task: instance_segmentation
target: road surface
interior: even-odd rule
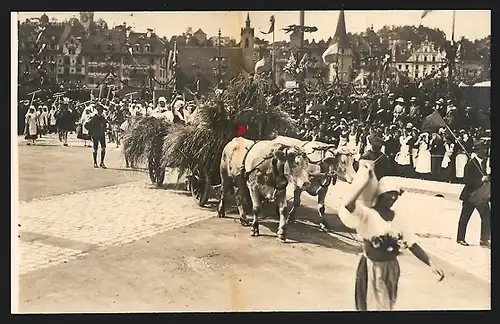
[[[216,210],[197,208],[186,192],[171,189],[155,189],[147,183],[147,174],[140,174],[144,179],[100,188],[82,182],[82,191],[47,196],[42,192],[30,194],[34,199],[20,202],[18,228],[19,264],[19,312],[117,312],[170,311],[310,310],[353,310],[354,275],[361,248],[349,234],[341,232],[342,226],[334,214],[336,202],[328,205],[328,218],[340,232],[328,234],[319,231],[314,199],[304,195],[298,223],[290,226],[288,243],[280,243],[275,237],[277,222],[270,207],[261,225],[261,237],[250,237],[250,229],[239,226],[234,213],[223,219],[216,218]],[[478,253],[489,257],[489,251],[475,246],[464,252],[450,243],[457,222],[449,224],[450,216],[458,213],[459,202],[416,194],[407,193],[406,199],[398,203],[398,207],[413,210],[408,217],[424,247],[441,256],[449,252],[450,256],[436,259],[446,272],[445,280],[439,283],[428,268],[411,255],[403,255],[400,259],[402,271],[397,309],[490,309],[490,282],[483,266],[470,271],[472,260],[476,263]],[[110,150],[108,166],[118,170],[93,170],[97,172],[123,172],[118,150]],[[71,167],[73,173],[91,172],[92,164],[82,163]],[[32,158],[30,152],[23,150],[20,154],[20,171]],[[330,202],[339,198],[344,187],[340,186],[331,192]],[[84,159],[90,152],[75,149],[70,152]],[[472,221],[470,232],[472,242],[477,222]],[[471,260],[463,260],[463,255],[470,256]],[[424,204],[427,210],[419,211]]]

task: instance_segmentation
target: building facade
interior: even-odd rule
[[[435,47],[434,43],[427,39],[415,48],[411,42],[397,41],[393,41],[392,52],[392,58],[394,67],[399,71],[406,74],[413,79],[418,79],[423,78],[428,75],[441,68],[446,62],[445,54]]]
[[[94,88],[106,79],[106,83],[118,89],[143,87],[152,76],[157,82],[150,82],[154,89],[167,89],[167,45],[151,28],[145,32],[135,32],[125,25],[121,25],[111,29],[106,29],[96,26],[93,12],[80,12],[80,19],[72,18],[69,22],[59,23],[51,23],[45,14],[38,20],[18,23],[18,43],[19,73],[20,79],[25,75],[35,73],[38,67],[33,62],[35,57],[44,62],[51,82],[60,85],[67,83],[81,83],[90,88]],[[41,53],[37,56],[37,51],[43,46]]]

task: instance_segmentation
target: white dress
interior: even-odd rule
[[[454,149],[455,145],[452,143],[444,143],[445,151],[441,166],[444,169],[446,169],[451,161],[451,157],[454,151]]]
[[[417,173],[423,174],[427,174],[431,172],[431,156],[429,148],[427,143],[423,141],[422,141],[419,146],[418,156],[415,169]]]
[[[55,126],[57,121],[55,115],[55,110],[51,110],[49,114],[49,122],[50,126]]]
[[[351,152],[355,153],[357,149],[357,145],[356,141],[357,135],[355,134],[349,134],[348,136],[348,140],[346,144],[346,145]]]
[[[410,165],[410,149],[408,143],[408,141],[412,138],[411,135],[405,137],[401,136],[400,135],[399,141],[401,146],[399,151],[396,156],[395,160],[398,164],[403,166]]]
[[[38,125],[37,118],[38,120],[36,113],[30,113],[26,115],[26,119],[25,120],[27,127],[27,133],[26,135],[32,136],[36,136],[38,131],[37,127]]]

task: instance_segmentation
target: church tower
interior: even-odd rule
[[[349,82],[350,78],[350,72],[352,68],[353,62],[353,53],[352,48],[347,36],[346,30],[344,10],[341,10],[340,13],[335,34],[330,45],[330,46],[335,45],[335,50],[337,59],[335,63],[329,65],[329,81],[332,82],[338,77],[341,82]]]
[[[254,68],[254,54],[253,56],[254,48],[254,28],[251,27],[251,22],[248,12],[244,28],[241,28],[241,36],[240,47],[242,51],[243,58],[245,69],[249,72],[253,72]]]
[[[94,12],[80,12],[80,22],[83,26],[86,32],[88,33],[90,27],[94,20]]]

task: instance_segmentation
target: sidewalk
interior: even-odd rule
[[[440,194],[447,198],[458,198],[464,186],[463,184],[456,184],[434,181],[415,179],[409,178],[399,177],[402,189],[408,191],[413,192],[424,193],[433,195]]]

